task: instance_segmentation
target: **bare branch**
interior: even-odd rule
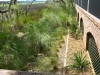
[[[28,9],[26,6],[26,16],[31,6],[34,1],[34,0],[29,4],[29,7],[27,3]]]
[[[12,0],[11,0],[9,4],[9,6],[7,10],[0,10],[0,14],[1,12],[2,14],[10,11],[11,6],[12,4]]]

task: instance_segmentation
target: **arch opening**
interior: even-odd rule
[[[87,49],[89,53],[93,67],[96,75],[100,75],[100,61],[98,49],[94,38],[92,34],[90,33],[88,33],[87,36]]]
[[[83,35],[84,33],[84,25],[82,17],[80,20],[80,28],[82,32]]]
[[[79,13],[77,13],[77,21],[79,21]]]

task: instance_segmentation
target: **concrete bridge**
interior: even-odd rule
[[[86,49],[87,50],[88,50],[91,60],[93,67],[94,70],[96,75],[100,75],[100,0],[75,0],[75,5],[77,16],[77,21],[79,22],[79,26],[82,31],[84,38]]]

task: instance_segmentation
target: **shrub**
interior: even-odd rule
[[[83,51],[79,51],[81,52],[74,53],[73,57],[71,59],[71,64],[68,66],[67,67],[75,73],[79,74],[80,73],[84,74],[85,72],[89,71],[89,64],[90,64],[86,59],[86,54],[85,56]]]

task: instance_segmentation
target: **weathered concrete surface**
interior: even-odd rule
[[[0,69],[0,75],[15,75],[16,71],[10,70],[8,70]]]
[[[0,75],[73,75],[71,74],[52,74],[40,73],[31,72],[25,71],[18,71],[10,70],[0,69]],[[75,73],[75,75],[76,75],[76,74]],[[82,73],[82,75],[83,75],[83,74]]]

